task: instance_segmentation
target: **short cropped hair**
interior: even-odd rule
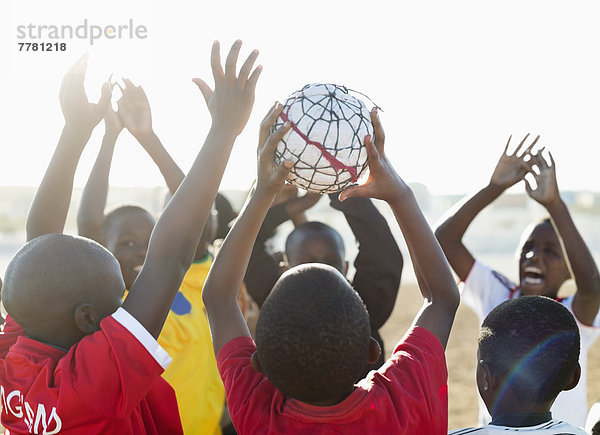
[[[17,251],[7,267],[4,284],[1,295],[8,314],[30,335],[39,336],[53,328],[64,319],[71,319],[74,308],[83,301],[94,301],[97,293],[105,290],[104,286],[115,282],[115,277],[122,281],[118,263],[112,254],[99,244],[89,239],[61,234],[45,234],[30,241]]]
[[[542,404],[554,399],[567,385],[577,367],[580,350],[580,339],[579,330],[573,316],[565,306],[549,298],[542,296],[521,296],[504,302],[492,310],[483,322],[479,338],[479,350],[480,356],[495,374],[503,378],[505,387],[510,389],[523,400],[532,403]]]
[[[304,402],[312,403],[342,399],[363,372],[367,361],[370,338],[370,325],[367,311],[359,295],[349,284],[342,274],[334,268],[325,264],[308,263],[291,269],[280,277],[262,307],[256,329],[257,353],[266,376],[283,393]]]
[[[132,213],[141,213],[146,214],[154,220],[154,218],[150,212],[144,208],[140,206],[133,204],[125,204],[127,205],[122,205],[115,208],[105,215],[103,222],[102,221],[101,234],[102,240],[105,241],[109,232],[114,221],[123,216]]]

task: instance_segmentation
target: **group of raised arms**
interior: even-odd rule
[[[370,111],[373,133],[364,138],[369,165],[368,180],[328,196],[331,207],[343,214],[359,245],[351,281],[341,232],[322,222],[307,220],[305,213],[322,198],[318,193],[301,194],[285,182],[294,162],[274,162],[276,146],[292,127],[289,121],[273,129],[284,107],[276,101],[259,126],[256,181],[238,214],[218,190],[235,142],[249,120],[262,67],[256,64],[259,52],[254,49],[243,62],[238,59],[242,43],[238,39],[222,61],[220,43],[213,43],[210,60],[214,84],[194,78],[211,116],[211,126],[186,176],[156,136],[149,101],[143,89],[128,80],[103,83],[99,103],[89,103],[84,89],[87,55],[78,60],[63,78],[59,99],[65,122],[54,153],[30,207],[26,225],[27,242],[12,258],[0,283],[6,316],[0,338],[0,400],[2,425],[9,433],[252,434],[308,433],[448,434],[448,376],[445,351],[461,298],[479,317],[481,326],[477,347],[476,385],[480,396],[480,426],[449,431],[453,434],[490,434],[512,432],[559,434],[600,434],[600,403],[588,410],[586,386],[587,352],[600,334],[600,274],[559,193],[553,156],[528,135],[516,146],[507,143],[487,185],[451,210],[433,232],[410,189],[385,154],[385,135],[377,107]],[[530,197],[546,209],[549,217],[524,230],[520,250],[518,284],[475,259],[462,240],[475,217],[511,186],[523,181]],[[119,134],[126,128],[150,156],[163,176],[170,193],[158,218],[140,205],[126,204],[106,211],[110,169]],[[379,331],[391,315],[399,290],[404,261],[389,224],[372,201],[373,197],[388,204],[404,239],[423,302],[410,327],[387,353]],[[95,127],[103,120],[105,131],[98,156],[83,192],[77,216],[78,236],[63,234],[76,168]],[[273,252],[268,245],[279,225],[289,220],[294,224],[282,252]],[[560,287],[572,277],[577,289],[571,297],[558,298]],[[115,111],[110,102],[116,85],[122,92]],[[215,238],[225,238],[216,249]]]

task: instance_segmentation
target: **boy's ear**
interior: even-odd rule
[[[485,405],[489,413],[492,414],[496,398],[497,377],[493,376],[489,366],[483,359],[479,359],[477,364],[476,375],[476,380],[479,394]]]
[[[256,351],[252,354],[251,359],[251,364],[254,369],[258,372],[260,373],[264,373],[260,360]]]
[[[89,303],[81,303],[75,308],[74,315],[74,320],[77,327],[81,332],[87,335],[92,333],[97,330],[95,319],[93,312],[92,305]]]
[[[563,391],[565,391],[573,389],[579,382],[581,375],[581,367],[579,363],[577,363],[577,366],[574,372],[570,378],[568,383],[567,384],[563,389]]]
[[[369,349],[368,354],[367,363],[370,364],[374,364],[378,361],[380,356],[382,352],[380,347],[379,342],[372,337],[370,337]]]

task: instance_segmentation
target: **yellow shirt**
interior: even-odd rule
[[[182,424],[185,434],[222,434],[219,424],[225,403],[225,391],[217,367],[213,351],[208,322],[202,299],[202,289],[212,262],[212,257],[208,254],[205,259],[192,264],[185,276],[157,341],[169,354],[174,359],[162,376],[175,389]]]

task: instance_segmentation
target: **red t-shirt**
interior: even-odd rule
[[[174,390],[161,378],[161,374],[170,362],[170,357],[136,319],[120,307],[114,314],[102,320],[100,330],[83,338],[67,352],[27,337],[22,329],[9,317],[0,336],[0,397],[2,409],[1,420],[5,428],[12,433],[59,433],[151,434],[182,433]]]
[[[364,379],[357,384],[355,389],[344,401],[332,406],[314,406],[286,397],[272,385],[265,375],[257,372],[251,366],[250,358],[256,348],[254,342],[248,337],[237,337],[226,344],[219,353],[217,363],[225,388],[228,407],[233,422],[239,434],[326,433],[411,433],[446,434],[448,418],[447,403],[447,371],[443,347],[435,336],[425,328],[413,327],[397,345],[391,358],[377,371],[373,371]]]

